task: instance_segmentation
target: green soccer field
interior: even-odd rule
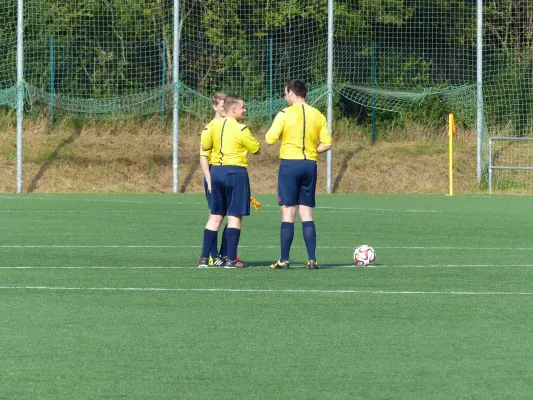
[[[533,247],[531,236],[533,197],[504,196],[346,195],[319,196],[316,213],[319,271],[305,270],[306,253],[298,221],[291,256],[293,269],[272,271],[267,266],[279,257],[279,212],[274,195],[257,196],[263,207],[245,219],[238,253],[253,266],[248,269],[196,269],[207,212],[205,197],[198,195],[0,195],[0,276],[2,361],[0,365],[0,399],[84,399],[88,398],[181,399],[444,399],[531,398],[533,394],[533,341],[531,335],[533,300]],[[367,243],[376,248],[377,260],[372,268],[355,267],[352,258],[354,246]]]

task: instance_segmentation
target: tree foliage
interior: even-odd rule
[[[110,98],[162,87],[164,81],[170,82],[172,67],[172,30],[173,0],[25,0],[26,81],[44,91],[50,91],[51,46],[50,37],[54,38],[55,92],[85,98]],[[296,77],[304,79],[312,85],[323,85],[326,79],[328,0],[180,0],[180,80],[195,91],[205,94],[220,90],[237,90],[243,95],[261,100],[267,97],[270,89],[279,94],[286,80]],[[335,81],[368,86],[372,84],[369,58],[376,57],[376,81],[381,87],[420,90],[430,86],[460,85],[475,82],[476,4],[470,0],[335,0]],[[533,111],[533,6],[530,0],[485,0],[484,5],[484,45],[486,50],[487,82],[494,86],[484,94],[490,99],[488,108],[501,116],[503,123],[511,114],[511,108],[520,107],[524,113]],[[0,5],[0,47],[5,55],[4,63],[13,63],[16,20],[16,0],[4,0]],[[519,105],[503,105],[498,97],[502,92],[497,86],[510,81],[516,82],[512,95]],[[392,37],[399,38],[393,49],[384,50]],[[360,81],[354,82],[353,68],[361,68]],[[4,79],[14,79],[13,69],[5,69]],[[271,62],[276,79],[270,82]],[[376,53],[371,55],[371,43],[375,44]]]

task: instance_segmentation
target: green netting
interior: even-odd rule
[[[0,5],[0,54],[2,54],[2,60],[0,63],[0,106],[8,106],[14,108],[16,107],[16,90],[17,74],[16,70],[17,24],[17,0],[4,0]]]
[[[53,112],[93,116],[105,114],[122,115],[138,115],[160,112],[168,106],[167,101],[172,98],[172,66],[171,39],[173,35],[172,16],[172,1],[122,0],[24,0],[25,32],[24,36],[25,56],[25,79],[30,98],[31,109],[40,112],[43,104]]]
[[[304,79],[311,88],[310,101],[323,109],[326,103],[328,24],[328,0],[179,0],[179,26],[173,27],[174,0],[24,0],[26,111],[84,115],[92,117],[170,113],[174,90],[179,91],[180,111],[205,116],[211,114],[210,97],[219,91],[243,95],[251,117],[267,118],[284,106],[283,87],[292,78]],[[388,110],[407,115],[416,107],[424,111],[429,99],[439,99],[442,113],[454,112],[460,124],[476,129],[476,29],[477,21],[476,2],[467,0],[334,0],[333,77],[336,107],[340,100],[356,103],[368,109]],[[533,0],[485,0],[483,4],[483,94],[485,136],[533,136]],[[0,66],[0,105],[16,106],[16,20],[17,0],[4,0],[0,6],[0,49],[4,56]],[[173,57],[173,35],[175,27],[179,33],[179,85],[172,85]],[[427,114],[428,122],[436,116]]]

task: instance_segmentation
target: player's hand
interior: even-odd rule
[[[250,204],[253,208],[257,210],[259,209],[261,205],[254,197],[250,197]]]

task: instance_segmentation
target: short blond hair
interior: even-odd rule
[[[224,108],[226,113],[228,113],[231,109],[231,107],[238,103],[240,101],[244,101],[242,97],[240,96],[232,95],[228,95],[224,100]]]
[[[213,106],[217,106],[220,101],[224,101],[226,99],[227,95],[227,94],[220,92],[216,92],[212,98],[212,104]]]

